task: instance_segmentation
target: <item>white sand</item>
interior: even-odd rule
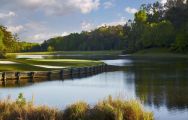
[[[17,58],[38,58],[42,59],[44,57],[41,55],[17,55],[16,59]]]
[[[63,68],[67,68],[65,67],[59,66],[55,66],[43,65],[33,65],[37,67],[48,68],[53,69],[56,68],[58,69]]]
[[[0,61],[0,64],[18,64],[18,63],[10,61]]]

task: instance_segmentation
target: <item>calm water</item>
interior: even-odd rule
[[[188,120],[188,63],[188,59],[178,58],[152,58],[130,57],[123,57],[123,56],[116,59],[110,60],[102,60],[105,62],[113,65],[124,66],[125,69],[121,71],[109,72],[100,74],[86,78],[76,79],[63,81],[61,80],[52,81],[48,81],[40,83],[31,83],[24,87],[0,88],[0,99],[5,99],[9,94],[14,100],[18,95],[20,93],[24,93],[24,96],[29,100],[34,96],[35,100],[35,104],[40,105],[47,105],[57,107],[62,109],[67,105],[75,102],[79,100],[83,100],[91,104],[95,104],[97,101],[101,100],[109,95],[117,97],[123,97],[129,99],[135,99],[137,98],[143,100],[145,108],[150,110],[154,112],[155,118],[158,120]]]

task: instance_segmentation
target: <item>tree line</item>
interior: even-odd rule
[[[164,5],[158,2],[151,4],[145,4],[141,5],[140,9],[135,15],[134,20],[129,20],[125,25],[111,26],[103,26],[89,32],[85,31],[78,33],[73,33],[67,36],[61,37],[52,38],[48,40],[43,42],[41,46],[41,50],[45,51],[50,50],[62,51],[63,50],[67,51],[76,50],[85,50],[83,51],[92,50],[125,50],[125,53],[132,53],[143,49],[154,48],[167,48],[172,51],[179,52],[186,52],[188,48],[188,1],[182,0],[168,0],[166,4]]]
[[[139,11],[135,13],[133,20],[129,20],[125,25],[109,26],[102,26],[98,28],[91,31],[83,31],[80,33],[72,33],[69,35],[61,37],[56,37],[45,41],[41,44],[30,43],[24,42],[19,41],[17,35],[13,35],[11,32],[7,31],[6,27],[0,26],[0,51],[13,52],[43,51],[79,51],[114,50],[124,50],[125,53],[132,53],[136,52],[140,50],[152,48],[166,48],[173,52],[178,52],[185,53],[188,49],[188,1],[182,0],[167,0],[167,4],[161,4],[160,2],[156,2],[151,4],[145,4],[141,5]]]

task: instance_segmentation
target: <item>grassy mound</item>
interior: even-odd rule
[[[154,120],[153,115],[151,112],[147,112],[143,109],[141,104],[139,102],[135,101],[125,101],[121,99],[114,99],[110,98],[99,103],[93,107],[89,106],[87,103],[83,102],[79,102],[69,106],[63,111],[57,109],[51,108],[44,106],[35,106],[31,103],[26,103],[24,98],[22,96],[15,102],[10,102],[10,100],[2,101],[0,101],[0,119],[3,120]]]
[[[56,66],[63,67],[81,67],[90,66],[94,66],[98,65],[103,64],[103,63],[99,61],[89,60],[81,60],[65,59],[6,59],[6,61],[16,62],[15,63],[17,64],[1,64],[0,62],[0,71],[45,71],[54,70],[58,70],[58,68],[56,68],[55,67]],[[41,65],[43,65],[54,66],[54,67],[55,68],[52,68],[38,67]],[[1,62],[5,61],[0,59]],[[38,66],[36,65],[40,65]]]

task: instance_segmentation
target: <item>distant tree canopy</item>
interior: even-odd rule
[[[49,46],[55,50],[65,50],[69,51],[74,50],[125,50],[126,53],[130,53],[135,52],[139,50],[151,48],[168,48],[172,51],[181,52],[186,52],[188,49],[188,1],[182,0],[168,0],[166,4],[164,5],[158,2],[151,4],[145,4],[141,5],[140,9],[136,14],[135,12],[135,17],[133,21],[129,20],[129,22],[121,27],[121,25],[115,26],[105,26],[101,27],[89,32],[84,31],[80,33],[73,33],[67,36],[61,37],[52,38],[44,42],[41,46],[41,50],[47,51]]]
[[[49,45],[50,46],[54,48],[54,49],[59,51],[62,50],[87,50],[114,50],[123,49],[125,44],[124,43],[124,27],[122,26],[104,26],[90,32],[88,32],[84,31],[79,34],[80,33],[73,33],[67,36],[63,37],[58,37],[50,39],[49,40],[44,42],[41,46],[42,46],[43,50],[47,50]]]
[[[62,37],[57,37],[44,41],[41,45],[37,44],[30,43],[24,42],[20,42],[16,36],[7,31],[5,27],[0,26],[0,51],[16,52],[21,51],[25,52],[30,51],[83,51],[106,50],[123,50],[127,53],[131,53],[136,52],[143,49],[154,48],[167,48],[172,51],[179,52],[183,53],[188,51],[188,1],[182,0],[167,0],[167,3],[164,5],[159,2],[156,2],[152,4],[145,4],[141,5],[140,9],[135,15],[134,20],[129,20],[126,25],[108,26],[102,26],[96,29],[89,32],[85,31],[78,33],[73,33],[69,35]]]

